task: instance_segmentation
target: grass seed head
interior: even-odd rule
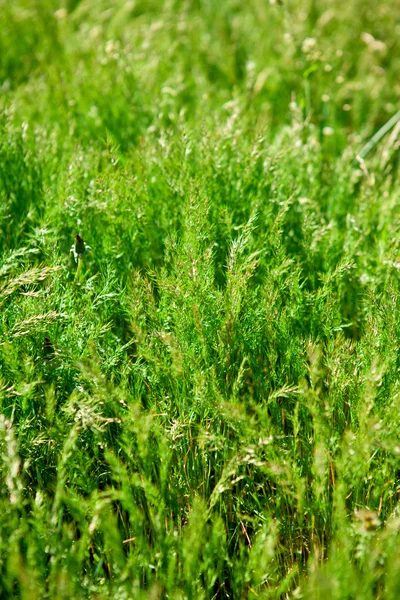
[[[91,251],[91,247],[87,244],[84,241],[82,237],[78,234],[76,234],[75,237],[75,242],[71,248],[70,252],[73,253],[75,262],[78,263],[78,261],[84,257],[87,253]]]

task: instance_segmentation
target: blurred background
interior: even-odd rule
[[[0,106],[18,120],[46,124],[47,128],[67,128],[71,136],[83,143],[110,136],[122,151],[138,144],[142,137],[187,123],[211,124],[215,110],[223,107],[227,115],[245,110],[251,118],[251,126],[272,136],[291,120],[289,107],[293,97],[306,118],[317,125],[322,135],[332,137],[339,153],[350,136],[365,136],[383,124],[398,108],[400,89],[400,9],[397,0],[377,3],[371,0],[239,0],[116,0],[71,0],[64,3],[51,0],[1,0],[0,7]]]

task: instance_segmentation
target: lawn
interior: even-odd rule
[[[0,598],[79,600],[398,600],[400,596],[400,151],[400,5],[394,0],[0,0]]]

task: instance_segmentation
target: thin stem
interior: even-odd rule
[[[80,278],[79,277],[82,267],[82,265],[83,261],[81,257],[78,257],[78,264],[74,279],[74,281],[76,281]]]
[[[400,119],[400,109],[396,114],[383,125],[362,149],[358,155],[357,159],[358,158],[362,160],[373,148],[397,123]]]

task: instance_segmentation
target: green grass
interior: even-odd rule
[[[359,161],[361,149],[400,108],[399,0],[285,0],[281,2],[225,0],[0,0],[0,597],[27,599],[212,599],[397,600],[400,596],[400,360],[400,257],[399,126],[395,126]],[[92,249],[76,264],[70,251],[78,232]]]

